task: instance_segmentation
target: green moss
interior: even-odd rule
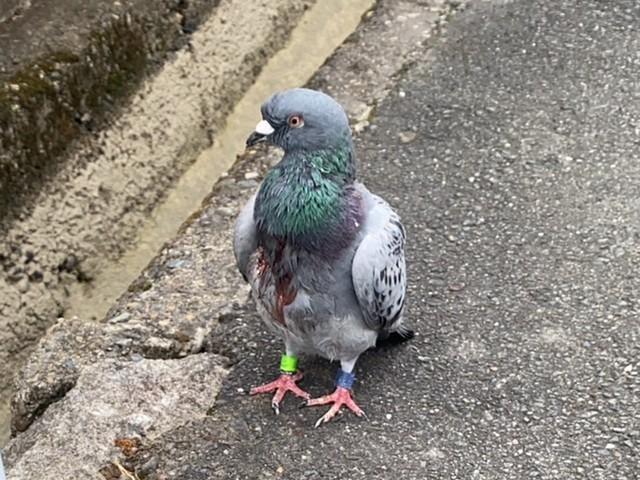
[[[79,120],[84,113],[89,113],[94,124],[102,122],[109,111],[136,88],[147,69],[149,52],[147,44],[151,34],[144,29],[142,19],[124,16],[113,21],[108,27],[90,34],[86,48],[79,54],[68,51],[52,52],[24,67],[0,86],[0,220],[7,218],[12,206],[21,206],[25,198],[37,191],[44,180],[57,170],[63,153],[83,131],[84,127]]]
[[[3,206],[7,205],[28,186],[35,182],[40,182],[50,170],[47,160],[52,156],[60,153],[75,134],[77,129],[67,104],[59,97],[55,82],[51,80],[53,74],[61,69],[67,68],[70,63],[77,62],[78,58],[69,52],[57,52],[44,59],[40,59],[23,68],[10,78],[5,86],[0,91],[0,148],[11,155],[0,156],[0,200]]]
[[[140,277],[135,281],[127,288],[130,293],[142,292],[150,290],[153,286],[152,281],[144,277]]]
[[[92,64],[101,66],[105,73],[102,77],[96,79],[99,88],[92,90],[93,94],[87,96],[87,105],[93,107],[100,107],[104,100],[105,95],[116,98],[126,95],[137,85],[136,79],[140,78],[147,65],[148,48],[146,44],[144,31],[141,26],[133,22],[130,27],[125,17],[113,23],[111,30],[92,32],[90,43],[92,47],[88,53]],[[109,61],[108,67],[104,65],[105,59]]]
[[[45,58],[39,59],[23,68],[11,77],[6,83],[5,88],[0,91],[0,102],[5,102],[9,101],[18,102],[32,102],[41,95],[55,95],[55,90],[54,86],[50,80],[51,74],[71,64],[79,62],[79,57],[71,52],[65,51],[58,51],[50,54]],[[20,90],[13,90],[12,85],[17,85]]]

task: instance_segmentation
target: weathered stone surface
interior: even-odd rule
[[[170,429],[189,421],[204,417],[213,403],[220,384],[226,373],[224,358],[213,354],[204,353],[180,359],[157,360],[141,358],[137,361],[104,359],[85,367],[79,375],[76,385],[63,399],[51,406],[31,427],[28,432],[17,438],[6,452],[7,472],[9,478],[16,480],[39,480],[43,478],[104,478],[98,474],[99,470],[109,466],[111,460],[128,456],[135,452],[135,446],[143,439],[150,441]]]
[[[122,315],[102,323],[85,322],[76,318],[70,320],[60,319],[40,343],[27,364],[21,369],[16,377],[16,392],[12,400],[13,426],[14,433],[24,431],[52,403],[62,397],[73,388],[84,369],[102,359],[109,358],[136,361],[141,358],[162,359],[185,357],[202,351],[206,335],[217,320],[215,310],[217,303],[212,295],[202,292],[200,298],[203,305],[211,305],[212,310],[200,311],[201,315],[197,317],[189,310],[194,305],[181,302],[184,306],[167,310],[167,316],[130,308],[134,312],[127,321],[121,321]]]
[[[0,5],[0,24],[21,14],[24,10],[30,6],[32,0],[4,0]]]
[[[217,326],[219,320],[228,321],[226,314],[233,304],[244,304],[248,294],[248,288],[237,273],[230,249],[232,228],[236,213],[253,189],[248,187],[239,189],[238,184],[249,167],[262,175],[278,154],[270,156],[248,156],[217,184],[207,204],[208,208],[193,216],[183,228],[179,238],[165,247],[158,256],[111,310],[103,322],[95,323],[77,319],[61,319],[48,332],[17,376],[15,394],[12,403],[14,432],[24,431],[46,408],[74,385],[81,370],[101,358],[134,358],[141,356],[152,358],[174,358],[203,351],[206,338]],[[219,350],[227,354],[233,354],[221,344]]]
[[[0,12],[0,130],[0,218],[4,223],[16,209],[22,209],[25,200],[38,192],[43,181],[56,171],[65,158],[61,156],[70,144],[84,132],[93,131],[112,107],[135,88],[142,77],[167,51],[177,48],[189,40],[185,25],[193,29],[204,13],[217,5],[219,1],[135,0],[110,1],[98,0],[65,0],[53,2],[35,0],[19,2]]]

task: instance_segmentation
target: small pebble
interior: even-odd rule
[[[450,291],[457,292],[462,290],[465,288],[465,284],[463,283],[453,283],[448,286],[448,288]]]
[[[17,288],[19,292],[24,294],[25,293],[29,290],[29,280],[27,277],[23,277],[17,284]]]
[[[116,316],[111,319],[111,322],[114,323],[126,322],[131,316],[128,312],[124,312]]]
[[[409,143],[415,139],[418,133],[411,131],[407,132],[400,132],[399,135],[400,141],[403,143]]]

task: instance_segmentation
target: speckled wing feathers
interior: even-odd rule
[[[258,245],[256,227],[253,217],[255,200],[256,194],[247,202],[236,220],[234,232],[234,253],[237,265],[244,278],[248,281],[249,277],[248,268],[250,256],[254,253]]]
[[[383,199],[371,194],[376,204],[369,212],[367,223],[367,231],[354,256],[352,267],[353,286],[367,326],[375,330],[386,331],[394,330],[399,327],[404,305],[406,288],[406,272],[404,252],[405,232],[398,216]]]

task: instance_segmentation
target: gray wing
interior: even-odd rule
[[[256,227],[253,216],[255,199],[255,194],[247,203],[241,211],[235,223],[234,238],[234,253],[237,265],[245,280],[248,280],[248,274],[247,269],[250,255],[257,249]]]
[[[352,279],[355,292],[367,326],[375,330],[394,330],[399,327],[404,305],[406,288],[406,273],[404,252],[405,240],[405,232],[399,217],[388,204],[378,197],[374,196],[376,204],[369,213],[366,228],[366,233],[355,254],[352,266]]]

